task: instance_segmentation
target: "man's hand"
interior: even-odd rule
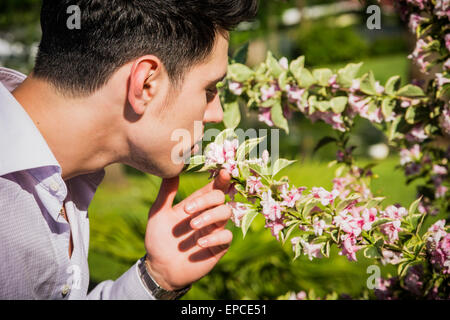
[[[145,242],[148,262],[148,270],[155,281],[163,288],[167,290],[175,290],[180,289],[198,280],[207,274],[227,251],[232,239],[232,232],[224,228],[232,213],[230,208],[225,203],[225,193],[228,188],[231,177],[225,170],[221,170],[215,180],[192,194],[184,200],[173,207],[173,201],[178,190],[179,178],[163,179],[158,196],[149,213],[149,218],[146,231]]]

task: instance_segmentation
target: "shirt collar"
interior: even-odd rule
[[[11,92],[25,80],[26,76],[16,71],[5,68],[0,68],[0,148],[2,155],[0,158],[0,176],[13,172],[42,167],[46,166],[50,166],[61,174],[61,168],[59,164],[42,135],[32,120],[27,113],[14,97]]]

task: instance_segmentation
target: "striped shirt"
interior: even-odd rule
[[[60,166],[42,135],[26,112],[11,93],[27,76],[10,69],[0,68],[0,299],[154,299],[139,277],[137,262],[116,281],[109,280],[102,282],[88,293],[89,277],[88,261],[89,233],[88,207],[98,186],[104,177],[104,170],[75,177],[66,181],[62,179]],[[72,236],[73,250],[69,257],[69,241]],[[61,213],[63,206],[67,215],[67,221]]]

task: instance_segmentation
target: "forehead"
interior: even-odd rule
[[[218,32],[214,46],[208,58],[201,62],[191,69],[191,76],[197,77],[199,81],[203,81],[206,82],[214,80],[221,77],[226,73],[228,64],[228,38]]]

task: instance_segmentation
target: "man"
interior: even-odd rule
[[[190,133],[191,140],[181,154],[192,151],[194,144],[203,137],[194,135],[194,123],[221,122],[223,114],[215,86],[225,75],[227,67],[228,31],[240,22],[255,17],[257,1],[201,0],[146,0],[122,1],[64,0],[56,1],[44,0],[41,15],[42,37],[34,69],[28,77],[9,69],[0,69],[0,227],[0,299],[176,299],[185,293],[193,283],[208,273],[226,252],[233,236],[224,227],[232,212],[224,203],[230,176],[224,171],[212,182],[172,207],[178,184],[178,176],[183,167],[182,161],[174,161],[172,151],[178,142],[170,140],[173,130],[183,129]],[[150,210],[145,239],[146,255],[115,281],[103,281],[88,294],[89,275],[87,261],[89,237],[88,206],[104,174],[103,167],[113,163],[122,163],[163,178],[157,199]],[[68,28],[68,6],[76,5],[81,14],[79,28]]]

